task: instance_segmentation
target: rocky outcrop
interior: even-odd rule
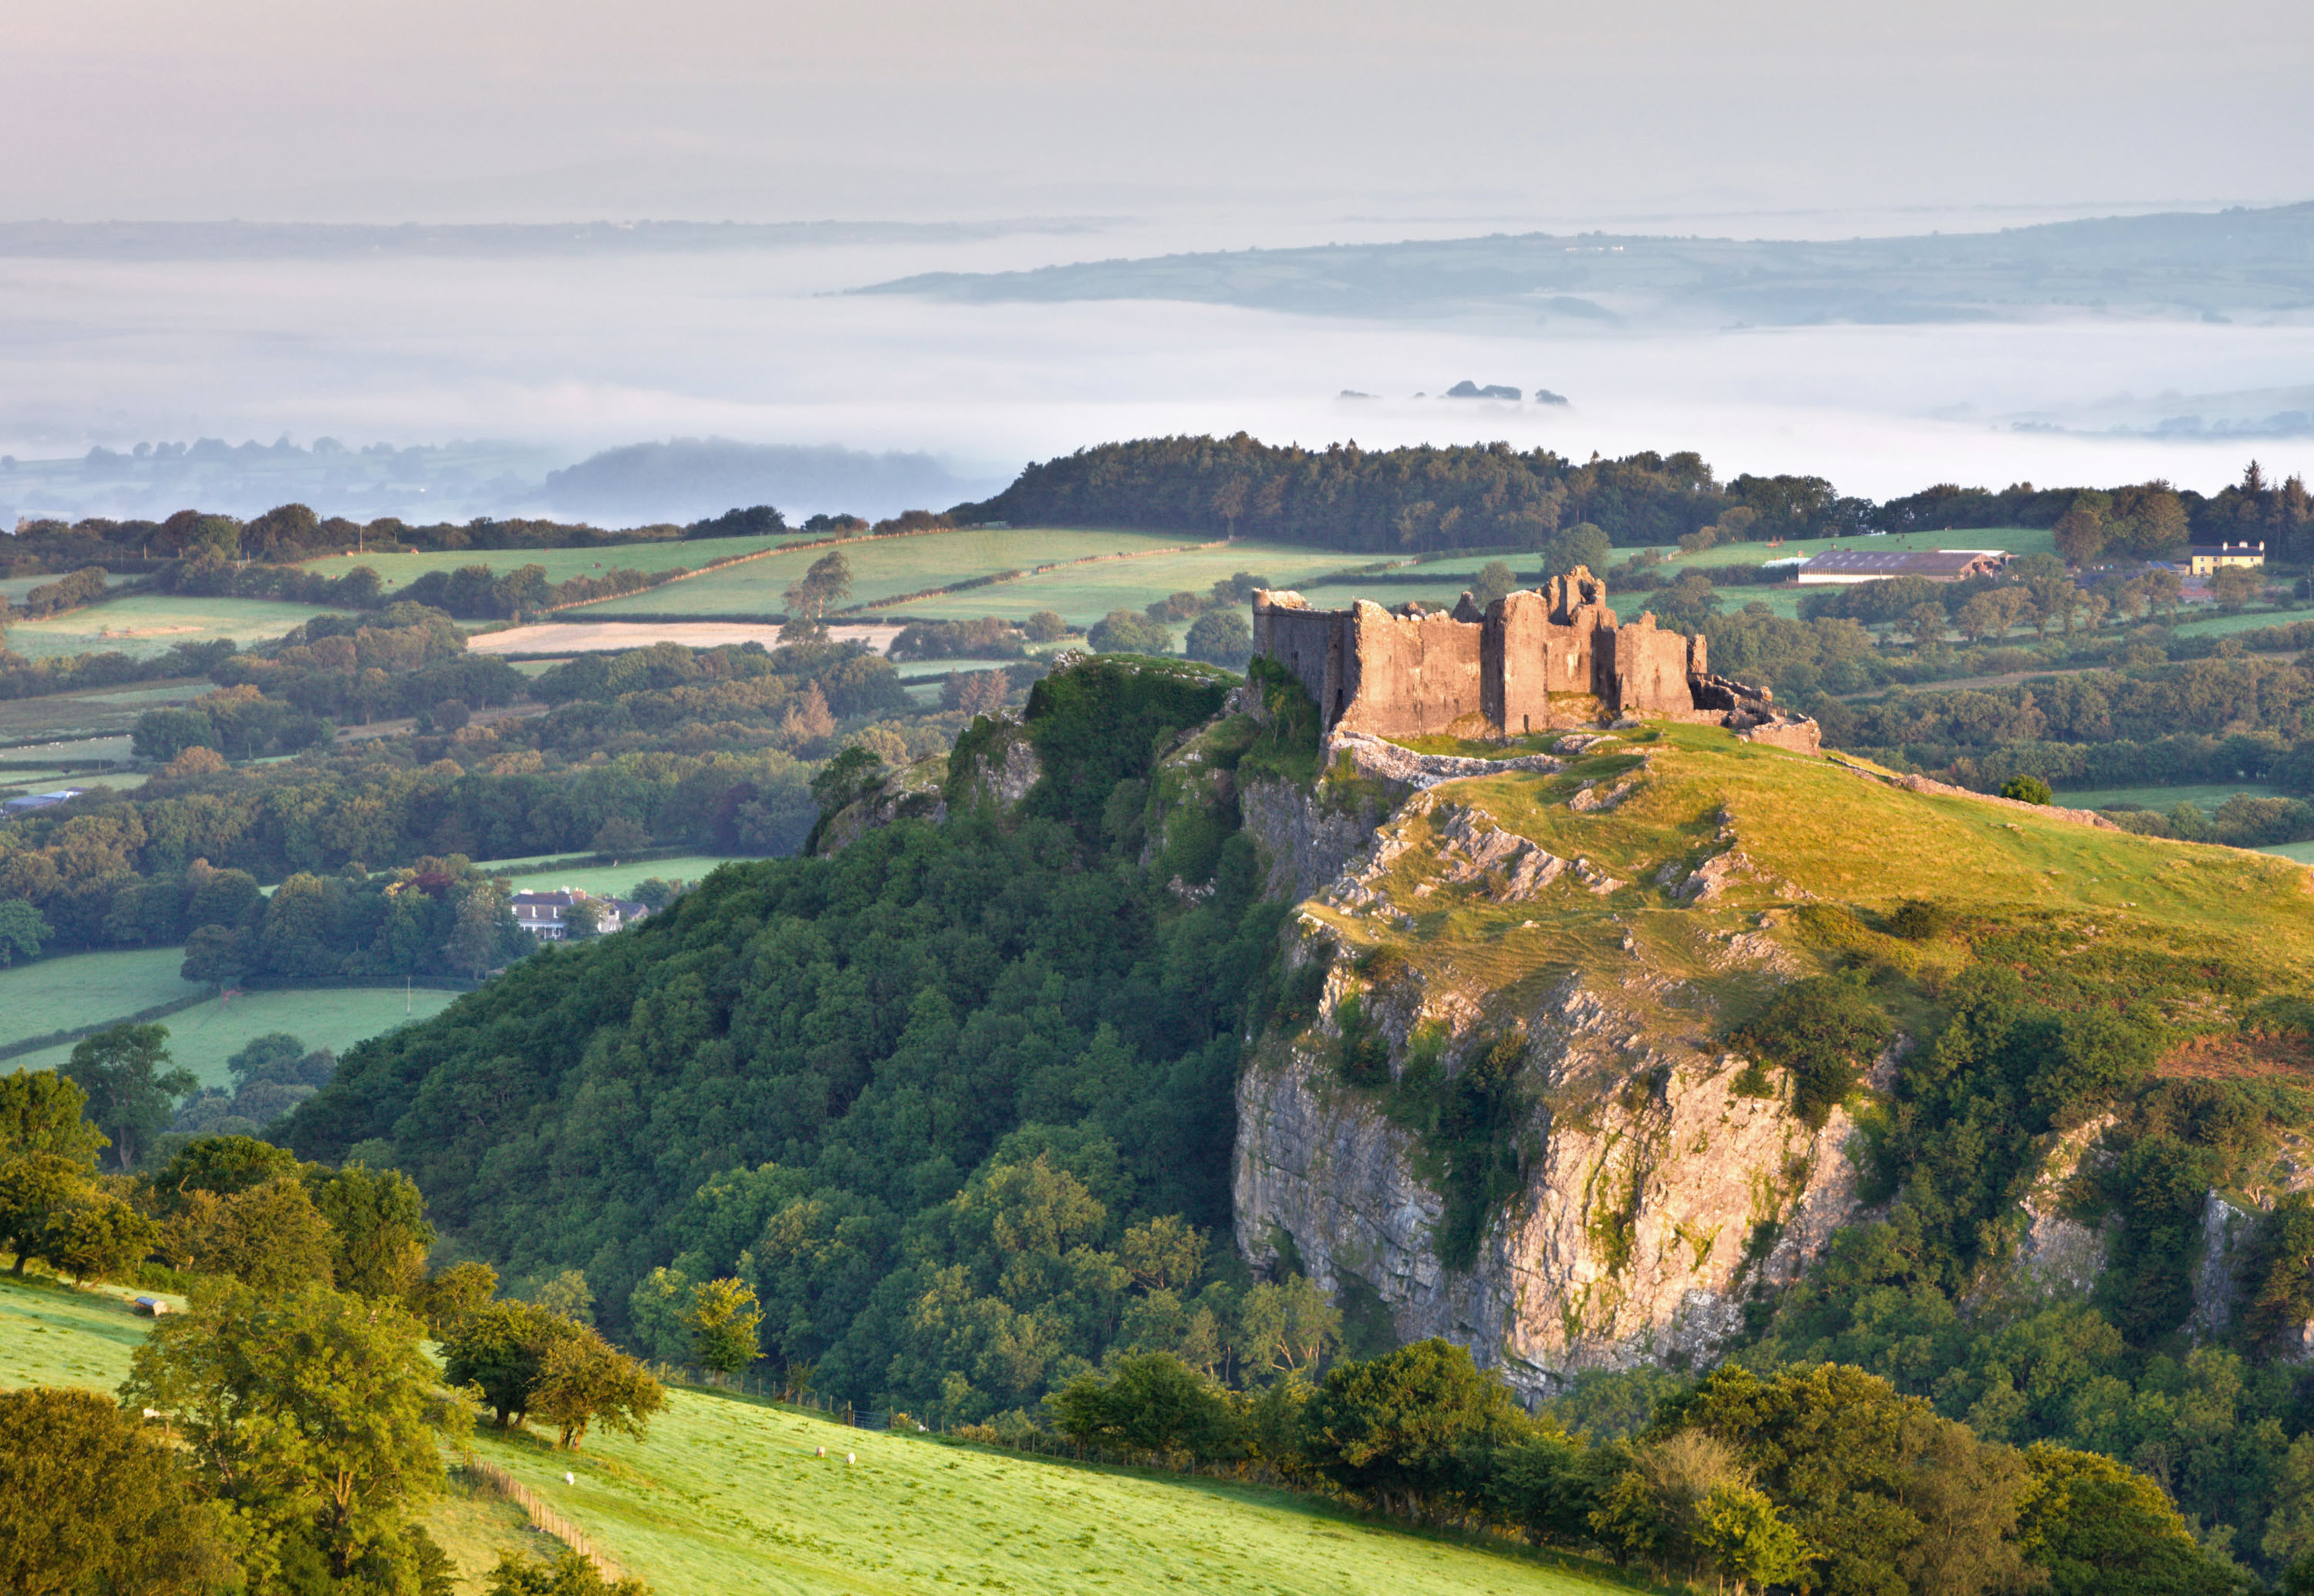
[[[1554,773],[1566,768],[1564,759],[1540,754],[1494,759],[1418,753],[1375,736],[1356,732],[1336,732],[1326,739],[1323,756],[1329,769],[1346,760],[1350,772],[1358,778],[1374,780],[1404,791],[1423,790],[1447,780],[1523,772]]]
[[[1547,1395],[1579,1370],[1709,1359],[1740,1327],[1748,1293],[1793,1280],[1860,1211],[1850,1118],[1836,1111],[1820,1131],[1797,1122],[1778,1099],[1739,1091],[1743,1061],[1698,1043],[1649,1039],[1649,1018],[1666,993],[1649,981],[1606,988],[1571,979],[1524,1014],[1506,1014],[1465,994],[1428,993],[1410,1013],[1392,1010],[1402,1042],[1418,1018],[1446,1025],[1463,1051],[1479,1051],[1507,1025],[1524,1027],[1538,1104],[1520,1139],[1526,1177],[1522,1195],[1487,1226],[1471,1267],[1451,1271],[1440,1262],[1435,1238],[1445,1204],[1419,1177],[1413,1139],[1385,1118],[1372,1096],[1340,1085],[1325,1027],[1264,1050],[1241,1079],[1234,1197],[1241,1245],[1260,1264],[1290,1247],[1314,1279],[1333,1289],[1354,1278],[1378,1292],[1402,1337],[1439,1335],[1463,1343],[1527,1397]],[[1329,1013],[1347,988],[1338,974],[1329,986]]]
[[[962,739],[949,761],[950,769],[946,795],[952,807],[967,807],[985,802],[1004,809],[1019,803],[1043,776],[1042,764],[1025,728],[1008,718],[996,720],[990,736]]]
[[[2257,1210],[2239,1207],[2214,1190],[2205,1195],[2201,1219],[2201,1256],[2193,1278],[2194,1307],[2186,1325],[2188,1332],[2196,1341],[2218,1340],[2229,1332],[2241,1310],[2248,1250],[2259,1216]]]
[[[2093,1227],[2071,1215],[2066,1197],[2084,1163],[2097,1156],[2100,1141],[2115,1122],[2108,1113],[2050,1137],[2038,1172],[2019,1206],[2026,1222],[2009,1272],[2009,1284],[2029,1295],[2043,1297],[2081,1297],[2093,1288],[2109,1259],[2114,1234],[2110,1216]]]
[[[1377,816],[1371,806],[1329,801],[1298,783],[1279,780],[1241,781],[1237,794],[1243,833],[1255,842],[1266,865],[1267,895],[1292,902],[1312,896],[1341,874],[1352,859],[1373,846]]]
[[[889,774],[879,786],[828,818],[813,848],[817,855],[833,855],[870,832],[902,819],[917,819],[936,823],[945,818],[948,807],[942,795],[949,774],[949,759],[944,754],[916,761]]]

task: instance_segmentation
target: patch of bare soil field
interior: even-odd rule
[[[702,648],[755,641],[769,648],[778,645],[780,626],[736,622],[546,622],[480,635],[469,639],[470,653],[535,655],[628,650],[667,641]],[[903,627],[896,624],[837,624],[827,628],[835,641],[862,640],[879,653],[886,653]]]

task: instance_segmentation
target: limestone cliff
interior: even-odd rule
[[[1239,1084],[1234,1197],[1240,1243],[1258,1265],[1291,1254],[1329,1288],[1361,1283],[1379,1294],[1401,1336],[1440,1335],[1465,1343],[1523,1391],[1541,1395],[1581,1369],[1708,1360],[1741,1325],[1747,1296],[1792,1280],[1859,1211],[1854,1123],[1844,1109],[1810,1128],[1720,1040],[1721,992],[1770,986],[1797,969],[1770,906],[1727,907],[1729,880],[1773,898],[1779,886],[1743,861],[1736,829],[1718,808],[1647,842],[1644,869],[1632,862],[1632,833],[1656,828],[1638,815],[1657,754],[1640,743],[1591,733],[1486,760],[1343,736],[1329,743],[1330,776],[1398,799],[1389,819],[1350,854],[1320,842],[1343,834],[1321,796],[1266,793],[1243,814],[1277,881],[1303,895],[1287,961],[1328,967],[1312,1023],[1258,1047]],[[1455,1075],[1507,1036],[1520,1045],[1521,1110],[1513,1127],[1519,1189],[1483,1220],[1471,1254],[1451,1267],[1440,1242],[1453,1182],[1420,1133],[1393,1118],[1391,1102],[1414,1068]],[[1346,1084],[1339,1064],[1347,1027],[1373,1026],[1387,1043],[1391,1081],[1373,1090]],[[1312,892],[1314,868],[1340,858],[1335,878]]]

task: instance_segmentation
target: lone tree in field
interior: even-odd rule
[[[852,576],[847,560],[840,551],[833,551],[813,562],[803,578],[785,590],[783,597],[790,620],[802,618],[816,622],[823,621],[827,612],[850,595]]]
[[[133,1170],[139,1149],[146,1138],[165,1127],[174,1113],[175,1100],[198,1090],[199,1081],[189,1071],[167,1068],[172,1062],[167,1047],[168,1029],[157,1024],[116,1026],[76,1044],[64,1073],[87,1095],[90,1117],[112,1142],[120,1170]]]
[[[666,1407],[664,1388],[633,1358],[618,1352],[592,1332],[558,1338],[545,1349],[531,1398],[532,1412],[559,1427],[558,1445],[572,1451],[580,1451],[589,1424],[596,1424],[639,1440],[645,1435],[648,1419]]]
[[[736,1279],[725,1278],[703,1283],[696,1288],[684,1322],[691,1334],[693,1356],[701,1366],[728,1375],[739,1371],[761,1355],[758,1336],[762,1315],[755,1291]]]

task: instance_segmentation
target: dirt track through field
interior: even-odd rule
[[[543,655],[635,649],[665,641],[702,648],[755,640],[768,648],[778,646],[780,625],[705,622],[548,622],[484,634],[468,639],[470,653]],[[902,628],[896,624],[836,624],[827,628],[835,641],[861,640],[879,654],[887,652]]]

